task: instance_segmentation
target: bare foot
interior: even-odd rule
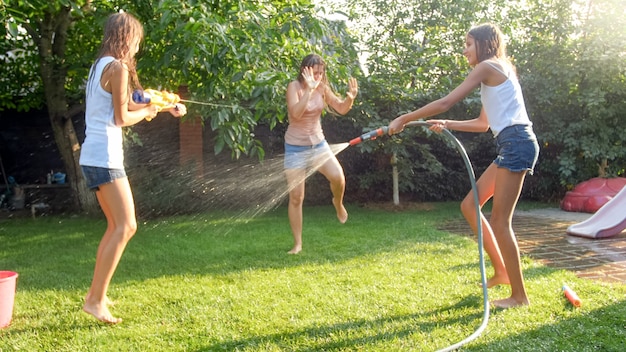
[[[492,301],[491,304],[496,308],[506,309],[516,307],[524,306],[528,306],[530,303],[528,299],[524,299],[523,301],[518,301],[515,299],[511,297],[510,297],[506,299],[496,300]]]
[[[104,299],[104,304],[107,306],[114,306],[116,302],[111,300],[108,296],[105,296]],[[88,293],[84,301],[88,302],[91,301],[90,293],[89,295]]]
[[[287,253],[290,254],[298,254],[302,250],[301,246],[295,246]]]
[[[510,285],[510,281],[509,281],[508,277],[497,277],[496,276],[489,278],[487,281],[487,288],[491,288],[500,285]],[[480,285],[482,288],[482,283]]]
[[[112,324],[117,324],[122,322],[122,318],[114,318],[106,306],[107,305],[95,304],[91,304],[85,303],[83,307],[83,311],[94,316],[98,320],[105,323]]]
[[[337,213],[337,217],[340,223],[344,224],[347,220],[348,219],[348,215],[347,211],[344,206],[341,202],[338,202],[333,199],[333,204],[335,208]]]

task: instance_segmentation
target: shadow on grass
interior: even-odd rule
[[[576,316],[569,316],[553,324],[545,324],[538,328],[516,334],[512,332],[506,334],[506,337],[493,340],[479,338],[465,349],[471,351],[575,351],[581,352],[590,351],[624,351],[624,341],[626,341],[626,323],[624,319],[626,315],[626,299],[617,302],[592,311],[581,313]],[[564,302],[563,310],[577,310],[570,304]],[[500,313],[496,311],[494,316]]]
[[[298,257],[285,254],[292,242],[285,212],[280,211],[235,224],[227,218],[205,217],[184,217],[142,222],[137,236],[130,243],[114,278],[114,283],[146,280],[167,275],[220,275],[252,269],[268,269],[346,261],[356,257],[388,252],[416,251],[438,251],[444,264],[446,256],[458,247],[476,248],[476,243],[466,238],[446,235],[434,229],[433,222],[447,217],[449,212],[392,214],[378,211],[360,210],[352,212],[349,224],[338,225],[331,207],[310,208],[305,215],[305,249]],[[16,226],[0,222],[0,268],[14,269],[20,273],[18,290],[73,290],[87,287],[91,279],[96,249],[105,226],[105,222],[80,219],[46,219],[38,222],[25,221]],[[466,325],[468,330],[479,325],[482,296],[467,296],[457,303],[429,311],[301,328],[297,330],[226,340],[210,340],[198,351],[233,350],[276,345],[285,350],[351,350],[400,339],[409,344],[419,344],[409,335],[424,334],[423,340],[443,326]],[[580,316],[567,316],[553,324],[544,324],[537,328],[518,333],[510,329],[503,338],[491,339],[488,332],[463,349],[486,351],[620,350],[622,341],[626,340],[625,329],[626,304],[623,299],[594,311],[581,311]],[[554,269],[534,267],[525,271],[525,276],[531,279],[549,275]],[[473,269],[471,263],[446,267],[450,271]],[[92,324],[78,325],[74,322],[66,322],[78,329],[90,328]],[[57,327],[61,332],[64,321]],[[495,311],[494,318],[503,313]],[[476,264],[479,255],[474,251]],[[545,336],[556,336],[547,341]]]
[[[465,324],[479,326],[482,313],[467,314],[467,308],[478,307],[483,300],[477,296],[468,296],[457,303],[429,311],[412,314],[389,316],[377,319],[364,319],[329,325],[311,327],[287,333],[278,333],[234,340],[227,340],[213,343],[200,348],[195,351],[227,351],[244,350],[248,348],[270,346],[289,351],[314,351],[352,350],[361,346],[373,346],[381,342],[403,339],[415,333],[428,335],[432,331],[440,329],[442,325],[452,325]],[[306,341],[307,347],[297,345],[302,341]],[[321,343],[310,341],[328,341]],[[463,313],[453,312],[458,310]],[[441,348],[446,346],[437,346]]]
[[[470,296],[453,305],[421,313],[392,316],[371,320],[366,319],[336,324],[306,328],[292,332],[255,336],[240,339],[219,341],[196,349],[196,351],[228,351],[270,347],[293,351],[314,351],[351,350],[397,340],[411,341],[410,335],[423,334],[425,338],[419,341],[427,340],[430,333],[444,326],[467,324],[468,328],[475,329],[479,326],[482,313],[467,314],[464,308],[480,305],[481,299],[477,296]],[[575,317],[570,317],[554,324],[548,324],[516,334],[508,332],[506,338],[494,339],[488,338],[488,331],[462,347],[468,351],[552,351],[558,350],[577,351],[623,351],[623,342],[626,338],[623,317],[626,312],[626,299],[622,301]],[[425,346],[417,343],[411,347],[409,342],[404,348],[424,350]],[[459,336],[457,341],[450,341],[449,345],[459,342],[475,331],[473,330],[465,336]],[[492,319],[505,312],[497,309],[492,315]],[[432,350],[441,349],[449,346],[432,346]],[[464,310],[463,314],[454,313],[455,310]],[[555,336],[547,340],[546,336]],[[310,341],[326,341],[320,343]],[[433,343],[427,342],[427,346]]]

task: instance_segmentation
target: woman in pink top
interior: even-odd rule
[[[308,169],[314,171],[318,170],[328,179],[333,197],[332,201],[337,213],[338,220],[342,223],[347,222],[348,214],[343,204],[343,199],[345,187],[345,177],[342,168],[325,139],[321,125],[321,114],[329,106],[333,112],[343,115],[350,111],[358,90],[357,81],[350,77],[347,95],[345,99],[339,98],[330,88],[325,72],[325,63],[319,55],[311,54],[303,59],[297,79],[289,83],[286,95],[289,124],[285,136],[285,157],[284,166],[289,189],[288,215],[294,239],[294,247],[287,253],[296,254],[302,250],[302,225],[303,221],[302,208],[305,191],[305,181]]]
[[[481,214],[482,231],[484,235],[484,245],[494,269],[494,274],[487,282],[488,287],[503,284],[511,284],[511,297],[494,301],[493,305],[500,308],[506,308],[530,304],[523,279],[518,245],[512,227],[512,217],[527,173],[532,173],[538,158],[539,146],[526,110],[520,86],[515,73],[515,68],[506,56],[506,49],[501,31],[493,24],[485,24],[472,28],[467,34],[463,52],[473,69],[462,83],[446,96],[430,103],[416,110],[398,117],[389,124],[389,134],[400,133],[408,122],[441,114],[466,97],[475,89],[480,86],[482,107],[481,113],[477,118],[463,121],[453,120],[427,120],[431,125],[430,129],[436,132],[441,132],[443,128],[469,132],[485,132],[490,129],[495,137],[497,157],[478,179],[477,184],[478,197],[481,207],[488,201],[493,198],[491,217],[489,221]],[[461,210],[473,231],[477,234],[478,224],[472,190],[461,203]]]

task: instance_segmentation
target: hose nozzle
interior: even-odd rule
[[[356,138],[352,139],[348,144],[352,146],[361,143],[362,141],[369,140],[375,140],[377,137],[388,133],[388,128],[386,125],[375,130],[373,130],[362,135]]]

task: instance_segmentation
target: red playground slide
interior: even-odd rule
[[[614,197],[595,212],[593,216],[582,222],[569,226],[567,233],[571,235],[593,238],[604,238],[614,236],[621,233],[626,227],[626,185]]]

